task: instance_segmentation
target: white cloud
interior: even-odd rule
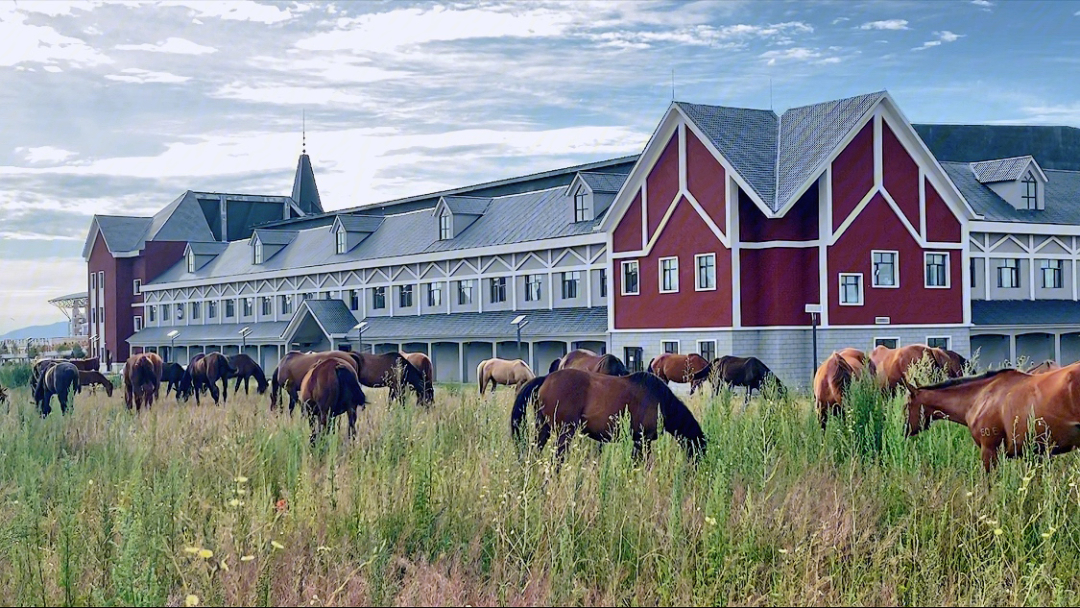
[[[136,44],[118,45],[114,48],[118,50],[131,51],[140,51],[190,55],[200,55],[216,53],[217,49],[209,46],[205,46],[182,38],[170,37],[168,39],[157,44]]]
[[[936,46],[940,46],[943,43],[954,42],[965,35],[956,34],[950,31],[942,31],[940,32],[933,32],[937,39],[924,42],[922,46],[913,48],[912,50],[919,51],[925,50]]]
[[[227,2],[204,0],[170,0],[159,4],[164,7],[184,7],[194,11],[197,17],[211,18],[215,17],[224,20],[250,21],[267,24],[273,24],[291,20],[294,16],[289,8],[281,9],[274,5],[260,3],[249,0]]]
[[[49,258],[26,260],[7,260],[0,258],[0,293],[4,293],[4,304],[0,320],[0,333],[31,325],[46,324],[64,320],[62,313],[56,308],[45,303],[51,298],[86,289],[86,264],[80,257],[65,258],[53,257]]]
[[[767,60],[767,65],[775,65],[779,63],[792,62],[807,62],[817,64],[833,64],[838,63],[842,60],[835,56],[830,56],[826,57],[818,50],[799,47],[795,47],[782,50],[774,50],[763,53],[758,57]]]
[[[48,72],[54,73],[58,73],[63,72],[63,69],[58,66],[52,65],[46,65],[43,69]]]
[[[3,42],[3,52],[0,52],[0,66],[14,66],[24,63],[55,63],[61,61],[74,66],[90,66],[110,63],[113,61],[80,39],[63,35],[52,27],[27,24],[27,13],[15,9],[12,3],[5,2],[0,5],[0,38]],[[45,7],[50,7],[59,14],[67,14],[72,5],[63,3],[53,8],[50,2],[39,5],[32,5],[26,9],[49,13]],[[23,10],[23,4],[19,3],[18,8]]]
[[[891,19],[889,20],[881,20],[864,23],[858,27],[863,30],[908,30],[908,21],[903,19]]]
[[[157,72],[136,68],[127,68],[122,70],[117,74],[109,74],[105,76],[106,79],[123,82],[143,84],[148,83],[181,83],[192,79],[190,77],[180,76],[165,72]]]
[[[988,8],[994,6],[993,2],[989,0],[971,0],[971,4],[982,7]]]
[[[1080,127],[1080,103],[1074,103],[1067,105],[1054,105],[1026,106],[1021,108],[1021,112],[1024,114],[1021,118],[990,121],[991,123],[1004,124],[1045,124],[1075,126]]]
[[[850,20],[850,18],[846,17],[838,17],[831,22],[832,25],[837,25],[839,24]]]
[[[84,241],[86,236],[64,235],[49,234],[36,232],[22,232],[6,231],[0,230],[0,238],[4,239],[19,240],[41,240],[54,241],[58,240],[71,241]]]
[[[15,148],[15,153],[22,153],[27,161],[34,164],[43,163],[61,163],[77,155],[77,153],[51,146],[42,146],[38,147],[19,147]]]

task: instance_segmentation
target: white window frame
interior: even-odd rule
[[[242,314],[241,318],[245,318],[254,316],[255,307],[254,298],[255,297],[250,296],[241,298],[242,305],[241,306],[241,310]]]
[[[336,253],[340,255],[346,253],[348,249],[348,243],[347,232],[340,228],[336,234]]]
[[[565,271],[561,273],[561,300],[575,300],[581,297],[581,286],[582,280],[581,271]],[[573,295],[568,295],[571,285],[572,286]]]
[[[525,276],[525,300],[529,302],[539,302],[542,298],[542,294],[543,276],[539,274],[530,274]],[[535,295],[530,290],[531,286],[536,286]]]
[[[695,291],[715,291],[717,288],[717,271],[716,254],[714,253],[708,253],[704,254],[695,254]],[[700,283],[700,260],[704,258],[712,258],[712,274],[711,278],[712,282],[712,287],[703,287]]]
[[[439,217],[439,240],[449,240],[453,238],[453,226],[452,213],[447,209],[443,209]]]
[[[863,273],[839,273],[838,278],[838,302],[840,306],[863,306],[865,299],[865,289]],[[843,279],[850,276],[859,278],[858,302],[843,302],[844,288]]]
[[[679,293],[679,267],[678,256],[670,256],[659,258],[658,263],[659,274],[658,281],[659,293]],[[673,289],[664,290],[664,262],[674,260],[674,264],[673,268],[674,274]]]
[[[951,349],[951,336],[928,336],[926,344],[930,347],[930,340],[938,340],[942,339],[946,341],[945,349]]]
[[[133,279],[133,295],[141,295],[141,287],[142,283],[141,279]]]
[[[586,204],[586,199],[587,193],[585,188],[579,187],[574,196],[574,223],[588,221],[588,207]]]
[[[134,331],[137,332],[143,330],[143,317],[139,315],[133,316],[134,324]]]
[[[640,295],[641,280],[640,265],[638,260],[633,260],[629,261],[621,261],[621,282],[620,291],[622,296]],[[634,267],[637,275],[636,290],[632,292],[628,291],[626,287],[627,283],[626,279],[627,275],[627,268],[632,266]]]
[[[717,340],[714,339],[710,340],[697,340],[697,352],[700,356],[702,352],[701,344],[712,343],[712,352],[714,357],[718,356],[717,355]],[[713,360],[706,358],[710,364]]]
[[[381,310],[386,309],[386,286],[376,286],[372,288],[372,310]],[[382,304],[378,306],[378,301],[376,298],[382,298]]]
[[[105,275],[104,271],[98,271],[98,286],[103,292],[105,288],[104,282],[105,280]]]
[[[149,323],[157,323],[156,313],[157,305],[151,305],[146,307],[148,320]],[[96,323],[96,309],[92,309],[92,323]]]
[[[95,291],[97,288],[97,274],[94,272],[90,272],[90,287],[91,291]]]
[[[894,340],[896,344],[895,348],[899,348],[903,344],[898,336],[876,336],[872,338],[871,346],[871,350],[877,346],[877,341],[890,340]]]
[[[189,250],[187,258],[187,272],[190,274],[194,274],[196,269],[195,268],[195,256],[193,252]]]
[[[190,318],[193,320],[201,318],[201,302],[191,302]]]
[[[598,271],[599,293],[599,298],[607,298],[608,294],[608,289],[606,273],[606,268],[600,268]]]
[[[259,239],[256,239],[254,246],[254,264],[257,265],[262,264],[264,260],[264,256],[263,245]]]
[[[900,287],[899,258],[899,252],[894,250],[871,250],[871,262],[872,288],[897,289]],[[878,284],[878,281],[874,259],[875,254],[891,254],[893,257],[893,274],[894,284],[890,285],[886,285]]]
[[[1039,266],[1039,272],[1041,280],[1042,289],[1059,289],[1064,288],[1064,260],[1051,258],[1038,258]],[[1061,286],[1048,286],[1046,283],[1046,270],[1057,270],[1057,276],[1060,280]],[[1051,263],[1055,262],[1061,266],[1052,268],[1043,264]]]
[[[427,288],[426,299],[428,307],[435,307],[442,306],[443,301],[442,298],[442,283],[435,281],[437,282],[428,283]]]
[[[1021,274],[1022,264],[1020,258],[993,258],[998,259],[1003,263],[996,267],[998,278],[997,284],[997,289],[1017,289],[1021,288],[1022,280],[1022,272]],[[1015,284],[1007,286],[1002,284],[1002,279],[1004,275],[1001,271],[1006,269],[1015,271]],[[1009,262],[1016,262],[1016,266],[1012,267],[1005,265]],[[1014,274],[1010,272],[1010,276]]]
[[[414,304],[414,293],[413,284],[409,283],[398,285],[398,304],[400,309],[411,308]]]
[[[261,315],[268,317],[273,315],[273,296],[262,296],[261,298],[260,305]]]
[[[665,347],[666,344],[675,344],[675,350],[673,354],[680,354],[681,345],[679,340],[660,340],[660,349],[661,355],[668,352]]]
[[[950,252],[928,251],[924,253],[924,267],[923,271],[924,279],[924,287],[928,289],[951,289],[951,259]],[[945,285],[941,286],[935,286],[929,285],[928,281],[929,277],[927,272],[929,264],[929,255],[942,255],[945,257],[944,264],[944,269]]]

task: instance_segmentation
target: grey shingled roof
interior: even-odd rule
[[[123,252],[136,251],[142,248],[144,238],[153,218],[144,217],[111,216],[103,215],[96,215],[95,218],[98,223],[99,230],[104,238],[110,252],[115,254]]]
[[[988,186],[978,181],[969,163],[942,162],[941,165],[951,180],[976,213],[981,214],[986,221],[1017,222],[1043,224],[1072,225],[1080,224],[1080,172],[1051,170],[1044,170],[1048,180],[1045,186],[1045,209],[1039,210],[1016,209],[1004,200]]]
[[[970,164],[977,180],[983,184],[1005,181],[1014,181],[1020,178],[1021,174],[1034,160],[1031,156],[1021,156],[1011,158],[983,161]]]
[[[339,215],[337,218],[346,232],[375,232],[383,222],[384,218],[380,216],[360,215]]]
[[[299,233],[298,231],[255,229],[253,236],[257,237],[264,245],[287,245],[293,241]]]
[[[488,197],[447,196],[442,199],[453,214],[482,215],[490,205],[492,198]]]
[[[189,190],[160,211],[154,215],[145,239],[151,241],[209,241],[214,240],[214,236],[207,222],[201,207],[198,202],[196,193]]]
[[[582,336],[605,335],[608,327],[606,307],[580,308],[527,311],[492,311],[481,313],[461,313],[390,317],[369,317],[365,319],[369,324],[363,331],[363,341],[379,339],[399,340],[404,339],[426,340],[431,339],[499,339],[511,341],[516,339],[516,327],[509,324],[516,316],[524,314],[530,322],[522,328],[522,338],[541,338],[557,336]]]
[[[196,256],[207,255],[216,256],[223,252],[228,247],[228,243],[215,241],[211,242],[193,242],[187,243],[190,249]]]
[[[344,302],[339,299],[320,300],[310,299],[301,303],[295,314],[294,319],[310,313],[324,330],[330,334],[344,334],[357,324],[357,321]]]
[[[309,156],[305,152],[299,157],[291,197],[305,214],[322,214],[323,210]]]
[[[789,203],[797,191],[815,172],[840,142],[885,95],[883,91],[789,109],[780,117],[770,110],[759,110],[713,106],[675,102],[678,106],[710,140],[758,195],[772,210],[777,211]]]
[[[176,345],[197,344],[240,344],[242,339],[238,332],[245,327],[250,327],[252,331],[246,338],[247,343],[279,343],[281,334],[289,323],[284,321],[266,322],[235,324],[217,324],[177,326],[146,327],[128,338],[129,345],[138,346],[169,345],[170,341],[166,334],[176,328],[180,332],[175,341]]]
[[[1080,302],[1069,300],[973,300],[972,305],[972,321],[974,325],[991,326],[1024,325],[1080,325]]]
[[[603,193],[617,193],[621,188],[628,175],[620,174],[603,173],[591,172],[580,173],[582,179],[594,193],[598,192]]]

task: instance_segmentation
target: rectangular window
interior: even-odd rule
[[[872,279],[872,286],[876,288],[894,288],[899,287],[899,278],[897,265],[898,259],[898,252],[894,251],[872,251],[872,266],[873,270]]]
[[[92,272],[90,274],[90,287],[91,291],[96,290],[97,287],[96,274]]]
[[[1020,287],[1019,274],[1019,259],[1006,259],[1002,261],[1002,266],[998,267],[997,287],[1001,288],[1016,288]]]
[[[380,287],[376,287],[372,289],[373,300],[372,304],[374,309],[384,309],[386,306],[386,289],[385,285]]]
[[[91,308],[90,311],[90,320],[91,324],[96,324],[96,308]],[[152,315],[151,316],[151,320],[153,320]]]
[[[621,295],[639,295],[639,261],[622,261],[622,278]]]
[[[162,321],[168,321],[170,318],[170,305],[166,304],[161,306],[161,317]],[[99,312],[99,320],[102,316]]]
[[[951,338],[946,336],[947,337],[927,337],[927,345],[932,348],[949,349],[951,345]]]
[[[970,284],[971,288],[976,288],[977,284],[977,280],[976,265],[975,259],[970,259],[969,264]]]
[[[184,320],[184,305],[180,303],[175,304],[176,312],[176,320]]]
[[[926,277],[925,287],[930,288],[948,288],[950,285],[948,267],[949,253],[925,253]]]
[[[679,288],[678,279],[678,257],[660,258],[660,275],[661,279],[660,286],[660,293],[669,293],[678,292]]]
[[[711,363],[716,357],[716,340],[702,340],[698,342],[698,354],[707,361]]]
[[[624,362],[629,371],[633,373],[644,371],[643,350],[641,347],[624,347]]]
[[[254,264],[258,265],[263,263],[263,246],[260,240],[256,239],[254,246]]]
[[[600,287],[599,289],[601,298],[607,298],[606,269],[599,269],[599,277]]]
[[[244,317],[249,317],[253,315],[254,305],[254,297],[248,297],[241,300],[242,304],[242,313]]]
[[[859,306],[863,305],[863,276],[861,273],[855,274],[845,274],[843,273],[839,275],[840,297],[840,305]]]
[[[874,338],[874,347],[883,346],[890,349],[894,349],[898,348],[899,344],[899,338]]]
[[[191,319],[199,319],[200,315],[201,303],[199,302],[193,302],[190,304],[191,312]]]
[[[679,354],[679,341],[662,341],[661,345],[663,353],[668,354]]]
[[[1062,288],[1063,284],[1063,260],[1040,260],[1041,271],[1042,275],[1042,288]]]
[[[190,275],[195,273],[195,257],[193,252],[189,252],[187,256],[187,271]]]
[[[293,295],[280,295],[280,310],[282,315],[289,315],[293,313]]]
[[[152,323],[156,322],[156,312],[157,306],[152,305],[147,307],[146,308],[148,319],[148,321]]]
[[[141,286],[142,284],[141,279],[134,279],[133,284],[133,295],[141,295]]]
[[[413,285],[409,284],[410,285],[402,285],[398,287],[399,297],[399,308],[408,308],[413,306]]]
[[[473,286],[471,280],[462,280],[458,282],[458,305],[467,305],[473,303]]]
[[[541,298],[541,285],[542,275],[528,275],[525,279],[525,297],[526,301],[539,301]]]
[[[490,278],[490,303],[500,303],[506,301],[506,277]]]
[[[359,310],[360,304],[360,289],[354,289],[350,291],[350,310],[355,311]]]
[[[339,230],[336,235],[336,250],[337,254],[343,254],[347,252],[347,232],[344,230]]]
[[[134,316],[134,331],[137,332],[143,330],[143,320],[142,316]]]
[[[696,254],[695,259],[697,270],[696,291],[716,290],[716,256],[714,253],[697,255]]]
[[[231,299],[226,299],[228,300],[224,300],[224,318],[231,318],[235,317],[235,301]]]
[[[103,291],[106,287],[105,282],[105,278],[104,271],[99,271],[98,274],[98,285]]]
[[[431,283],[427,285],[427,305],[430,307],[434,307],[441,306],[442,302],[441,293],[442,292],[441,283]]]
[[[218,305],[218,301],[206,301],[207,311],[207,316],[209,319],[213,319],[217,317]]]
[[[439,240],[447,240],[453,238],[452,223],[452,216],[450,212],[444,209],[440,216]]]
[[[576,299],[578,296],[578,288],[580,280],[580,271],[562,272],[562,299]]]
[[[581,222],[587,219],[585,202],[586,196],[585,190],[583,188],[578,190],[574,197],[574,222]]]
[[[273,316],[273,311],[272,298],[269,296],[263,296],[261,299],[261,314],[264,316]]]

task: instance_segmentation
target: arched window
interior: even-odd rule
[[[1028,210],[1037,210],[1037,183],[1030,171],[1022,180],[1023,191],[1022,198]]]
[[[440,216],[439,231],[440,229],[439,238],[441,240],[447,240],[453,238],[452,225],[452,218],[451,214],[448,210],[444,209]]]
[[[258,265],[263,263],[263,246],[260,239],[256,239],[254,246],[254,264]]]

